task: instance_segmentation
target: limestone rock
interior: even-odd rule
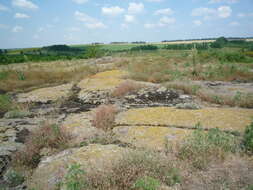
[[[58,99],[67,97],[73,85],[72,83],[68,83],[70,84],[66,84],[58,86],[45,88],[38,89],[27,93],[22,93],[17,96],[17,101],[21,103],[28,102],[33,102],[46,103],[58,100]]]
[[[192,130],[182,129],[173,128],[161,127],[157,127],[137,126],[124,126],[120,127],[117,127],[113,129],[113,131],[116,135],[119,140],[123,142],[131,144],[136,147],[138,147],[155,150],[166,150],[167,146],[171,146],[180,141],[192,132]]]
[[[243,132],[246,126],[250,124],[252,120],[253,110],[251,109],[227,108],[205,108],[198,110],[185,110],[167,107],[160,107],[158,108],[147,108],[131,109],[125,112],[119,114],[116,119],[116,124],[145,125],[167,125],[189,127],[193,127],[197,124],[200,123],[202,127],[207,128],[218,128],[224,130],[229,130]]]
[[[54,189],[58,183],[62,180],[67,171],[67,167],[73,164],[80,164],[82,168],[87,172],[95,169],[102,170],[110,169],[110,166],[116,161],[121,158],[123,154],[130,150],[114,145],[100,145],[93,144],[85,147],[66,150],[56,155],[51,156],[44,159],[35,170],[28,186],[30,188],[34,188],[38,190],[45,190]]]

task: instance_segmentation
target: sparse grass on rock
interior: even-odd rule
[[[114,124],[115,118],[117,112],[117,108],[113,105],[101,105],[97,108],[96,108],[93,114],[93,117],[92,122],[93,126],[99,129],[101,129],[105,131],[112,129]]]
[[[40,151],[44,148],[48,148],[53,150],[54,151],[59,151],[64,149],[67,148],[67,143],[70,138],[58,125],[47,123],[46,123],[41,126],[35,130],[27,137],[24,148],[15,153],[13,157],[13,162],[14,166],[20,166],[32,168],[35,168],[38,164],[40,160],[41,156]]]
[[[112,93],[112,96],[115,97],[121,97],[127,94],[128,93],[133,92],[141,88],[142,86],[139,84],[137,84],[131,81],[124,81],[126,82],[122,82],[119,86],[116,87]]]

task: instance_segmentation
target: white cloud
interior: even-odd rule
[[[208,2],[212,4],[213,3],[229,3],[230,4],[239,2],[239,0],[211,0]]]
[[[12,0],[12,2],[13,6],[17,6],[17,7],[29,9],[34,9],[32,10],[38,9],[38,6],[30,1],[26,0]]]
[[[87,0],[71,0],[74,2],[78,4],[83,4],[89,1]]]
[[[45,32],[45,28],[43,27],[39,27],[38,30],[38,32]]]
[[[22,13],[16,13],[14,16],[14,18],[22,19],[25,18],[29,18],[31,17],[27,15]]]
[[[202,7],[194,9],[193,9],[191,14],[192,16],[196,16],[203,17],[203,19],[208,20],[206,19],[219,18],[226,18],[230,16],[232,12],[232,9],[228,6],[220,6],[220,7],[216,9],[212,8]]]
[[[246,17],[250,17],[253,16],[253,13],[241,13],[237,14],[237,17],[242,18]]]
[[[128,24],[124,23],[121,24],[121,29],[128,29],[129,28]]]
[[[103,23],[96,19],[87,15],[87,14],[77,11],[76,10],[75,15],[74,13],[76,19],[80,21],[85,22],[85,25],[86,27],[91,29],[106,28],[106,24],[105,26]]]
[[[77,32],[81,31],[80,28],[76,27],[71,27],[67,29],[72,32]]]
[[[146,1],[153,2],[162,2],[164,0],[148,0]]]
[[[8,11],[9,10],[8,7],[4,6],[5,5],[0,4],[0,11]]]
[[[164,16],[160,18],[157,24],[153,23],[148,23],[144,24],[144,27],[148,29],[150,29],[160,27],[164,27],[169,26],[175,23],[176,21],[176,19],[175,18],[171,18],[166,16]]]
[[[39,39],[39,35],[35,34],[33,35],[33,39]]]
[[[172,24],[173,24],[177,21],[176,20],[175,18],[170,18],[166,16],[165,16],[161,18],[160,17],[159,24],[157,25],[162,26],[166,26]]]
[[[105,15],[112,16],[116,16],[122,14],[124,11],[124,9],[117,6],[113,6],[115,7],[103,7],[102,9],[102,13]]]
[[[130,23],[136,22],[135,21],[135,17],[132,15],[126,15],[124,16],[125,22]]]
[[[144,27],[148,29],[154,28],[158,25],[150,23],[146,23],[145,25],[144,23]]]
[[[136,14],[141,13],[144,9],[144,7],[143,3],[135,3],[131,2],[133,3],[129,3],[128,12],[131,14]]]
[[[23,31],[23,27],[21,26],[15,26],[14,28],[13,26],[12,32],[16,33],[21,32]]]
[[[202,25],[202,21],[199,20],[195,20],[193,21],[194,25],[198,26]]]
[[[7,29],[8,27],[8,26],[4,24],[0,24],[0,29]]]
[[[160,9],[156,11],[155,11],[154,15],[172,15],[174,12],[172,9],[168,8],[164,9]]]
[[[221,18],[226,18],[230,16],[232,12],[232,9],[228,6],[222,6],[218,8],[218,16]]]
[[[235,27],[240,25],[238,22],[234,21],[230,23],[229,24],[229,25]]]

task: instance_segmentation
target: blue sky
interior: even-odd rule
[[[95,42],[130,41],[147,41],[151,42],[165,40],[169,40],[226,36],[238,36],[242,37],[253,36],[253,0],[0,0],[0,48],[10,48],[35,47],[56,44],[79,44]]]

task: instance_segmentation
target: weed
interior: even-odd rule
[[[81,165],[77,164],[74,164],[70,166],[66,175],[63,182],[59,185],[65,187],[65,189],[70,190],[80,190],[84,189],[87,185],[87,183],[84,179],[84,174],[85,174],[84,170],[81,169]]]
[[[120,97],[124,96],[128,93],[133,92],[141,88],[141,85],[135,83],[130,81],[126,81],[122,83],[117,87],[116,87],[112,93],[112,96],[116,97]]]
[[[246,127],[243,138],[243,143],[245,148],[248,152],[253,153],[253,121],[251,124]]]
[[[8,111],[12,109],[12,103],[10,97],[7,95],[1,95],[0,93],[0,115],[3,114]]]
[[[19,173],[13,170],[9,170],[6,174],[5,176],[5,180],[10,184],[10,186],[14,187],[19,185],[23,183],[24,181],[24,177]]]
[[[4,117],[7,118],[23,118],[31,115],[29,112],[20,110],[14,110],[7,112]]]
[[[39,162],[41,157],[40,152],[41,149],[45,148],[49,148],[57,150],[62,150],[66,148],[67,147],[67,143],[70,137],[61,129],[60,129],[58,125],[47,123],[46,123],[41,126],[32,132],[27,138],[24,148],[15,153],[13,157],[13,164],[19,166],[26,166],[31,168],[35,168]]]
[[[156,179],[148,176],[143,176],[145,177],[138,178],[135,183],[133,187],[134,188],[141,190],[157,190],[159,188],[160,184],[159,180]]]
[[[117,110],[115,106],[113,105],[100,105],[94,112],[92,122],[93,126],[97,128],[101,129],[105,131],[112,129],[114,125],[115,116],[117,112]]]
[[[201,169],[206,168],[207,164],[211,161],[213,156],[215,155],[217,159],[224,159],[227,153],[237,151],[238,145],[237,147],[237,142],[236,138],[232,135],[221,131],[218,129],[211,129],[206,132],[202,129],[198,129],[194,131],[192,135],[187,138],[181,146],[178,154],[181,159],[186,160],[184,159],[189,159],[194,167]]]

